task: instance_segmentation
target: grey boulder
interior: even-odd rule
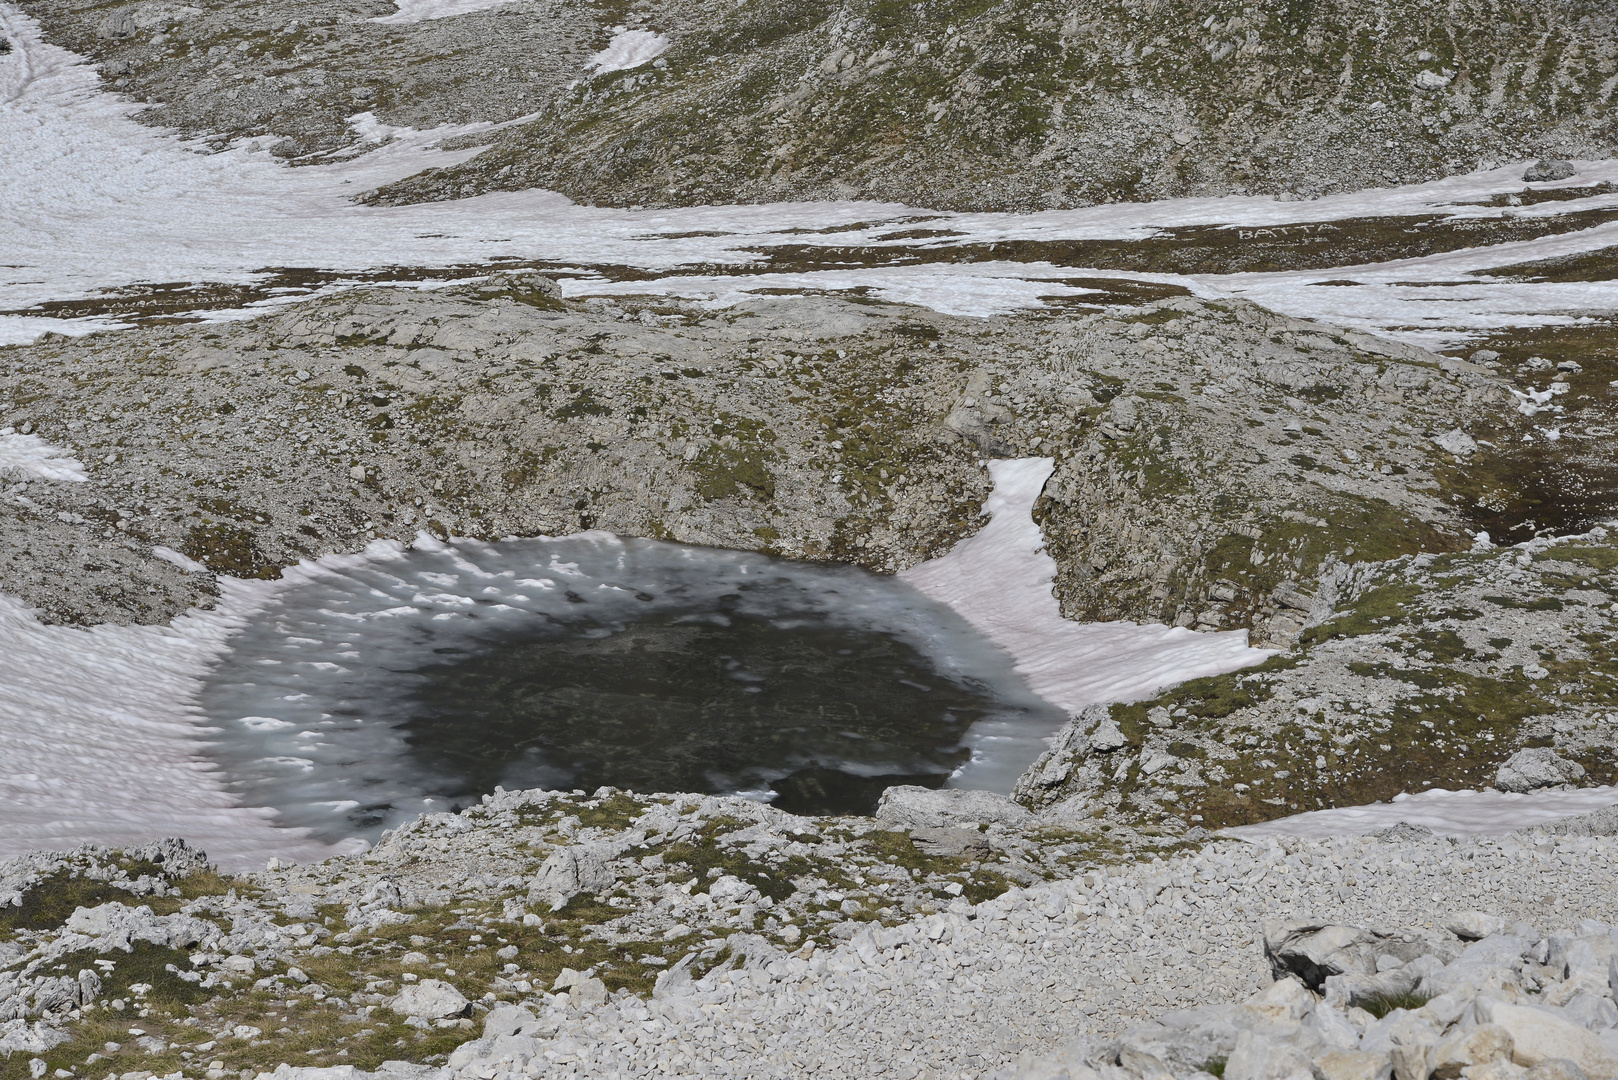
[[[139,28],[133,15],[128,12],[115,12],[102,19],[98,26],[96,33],[98,37],[107,40],[116,40],[134,36]]]
[[[398,1015],[433,1020],[463,1016],[469,1011],[470,1002],[456,987],[440,980],[427,979],[415,984],[407,985],[390,1001],[389,1008]]]
[[[874,816],[880,821],[905,828],[949,828],[991,823],[1017,824],[1032,821],[1031,812],[1006,797],[989,792],[958,789],[930,789],[917,786],[904,785],[887,788],[882,795]]]
[[[64,924],[64,931],[93,939],[88,945],[103,953],[117,949],[129,953],[137,940],[169,948],[190,948],[219,935],[218,928],[203,920],[184,914],[156,916],[147,905],[131,908],[119,902],[111,902],[92,908],[77,908]]]
[[[1532,183],[1557,181],[1567,179],[1575,175],[1576,169],[1571,163],[1565,160],[1550,158],[1542,158],[1528,167],[1523,176],[1523,181]]]
[[[575,897],[582,894],[599,894],[610,892],[618,880],[611,863],[620,853],[620,847],[614,843],[602,841],[560,847],[552,851],[540,868],[529,888],[529,903],[548,903],[552,911],[559,910]]]
[[[1578,763],[1562,758],[1549,748],[1539,747],[1519,750],[1497,771],[1495,785],[1499,790],[1509,792],[1524,792],[1550,786],[1576,782],[1584,778],[1585,770]]]

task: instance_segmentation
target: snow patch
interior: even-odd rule
[[[950,606],[1013,657],[1017,669],[1035,693],[1073,714],[1092,703],[1141,699],[1184,680],[1224,673],[1263,662],[1272,652],[1249,647],[1246,630],[1202,633],[1183,628],[1125,622],[1081,623],[1064,619],[1051,589],[1057,565],[1046,552],[1031,510],[1055,466],[1050,457],[988,462],[995,488],[984,505],[991,522],[944,556],[903,572],[898,576],[928,596]]]
[[[651,292],[704,302],[713,307],[728,307],[787,290],[840,292],[865,289],[890,302],[927,307],[947,315],[982,317],[1044,307],[1046,299],[1094,296],[1098,290],[1071,285],[1062,280],[1073,276],[1073,270],[1048,263],[993,262],[964,265],[935,264],[848,270],[740,275],[672,276],[652,281],[601,282],[573,278],[561,282],[564,296],[643,295]],[[1106,272],[1106,277],[1122,280],[1169,280],[1169,275]]]
[[[159,545],[152,548],[152,553],[155,557],[179,567],[187,572],[205,572],[209,569],[203,564],[188,557],[178,551],[168,547]]]
[[[0,478],[21,479],[42,479],[54,481],[83,482],[87,480],[85,466],[68,452],[48,444],[36,434],[16,434],[13,428],[0,429]]]
[[[34,612],[12,597],[0,595],[0,654],[5,657],[0,713],[0,860],[40,848],[69,849],[85,842],[136,846],[164,836],[181,835],[227,867],[241,869],[262,865],[266,853],[315,861],[357,846],[329,846],[306,841],[306,831],[273,828],[274,810],[243,807],[221,784],[217,768],[205,758],[202,739],[208,731],[191,703],[202,676],[227,648],[226,642],[272,593],[266,585],[221,579],[222,595],[217,610],[192,612],[163,627],[102,625],[91,629],[41,625]]]
[[[406,25],[477,12],[505,5],[514,0],[395,0],[397,10],[394,14],[370,19],[369,22],[384,25]]]
[[[591,57],[585,68],[597,75],[636,68],[652,61],[668,49],[671,43],[667,36],[643,30],[626,30],[616,34],[605,49]]]
[[[1591,788],[1510,793],[1491,790],[1451,790],[1436,788],[1416,794],[1401,794],[1389,802],[1308,812],[1257,824],[1228,828],[1223,833],[1245,840],[1257,841],[1277,835],[1310,838],[1362,835],[1403,823],[1423,826],[1441,834],[1457,836],[1498,835],[1567,817],[1590,813],[1618,803],[1618,787],[1595,787]]]

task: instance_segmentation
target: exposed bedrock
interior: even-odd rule
[[[1505,383],[1488,369],[1351,332],[1335,332],[1246,306],[1172,298],[1139,308],[965,319],[895,304],[802,297],[756,300],[720,313],[661,299],[562,301],[546,279],[517,274],[435,292],[371,289],[228,327],[153,327],[9,349],[0,385],[0,423],[34,433],[87,463],[87,483],[7,478],[0,587],[64,621],[165,621],[210,590],[209,578],[152,559],[152,546],[169,547],[216,572],[267,577],[294,560],[419,531],[489,538],[594,529],[900,569],[939,554],[980,526],[988,456],[1053,456],[1057,466],[1035,511],[1059,570],[1055,590],[1069,618],[1163,621],[1202,628],[1252,626],[1257,641],[1290,643],[1306,621],[1322,574],[1340,566],[1471,544],[1467,523],[1440,478],[1460,461],[1431,436],[1476,422],[1511,422]]]

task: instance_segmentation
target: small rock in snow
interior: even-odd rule
[[[1532,183],[1557,181],[1567,179],[1575,175],[1576,170],[1570,162],[1564,160],[1551,158],[1541,158],[1527,169],[1523,175],[1524,181]]]

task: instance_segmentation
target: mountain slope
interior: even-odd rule
[[[1308,195],[1431,178],[1534,155],[1608,156],[1618,143],[1610,106],[1618,75],[1618,34],[1610,7],[1578,0],[1534,3],[1464,0],[1435,6],[1404,0],[1269,0],[1244,6],[1207,0],[1095,0],[988,4],[975,0],[904,4],[881,0],[753,0],[734,7],[679,14],[688,27],[658,65],[587,78],[563,93],[542,118],[502,135],[493,150],[456,169],[414,178],[379,194],[380,202],[415,201],[496,189],[551,187],[582,201],[647,206],[860,197],[955,209],[1031,209],[1190,195],[1266,192]]]

